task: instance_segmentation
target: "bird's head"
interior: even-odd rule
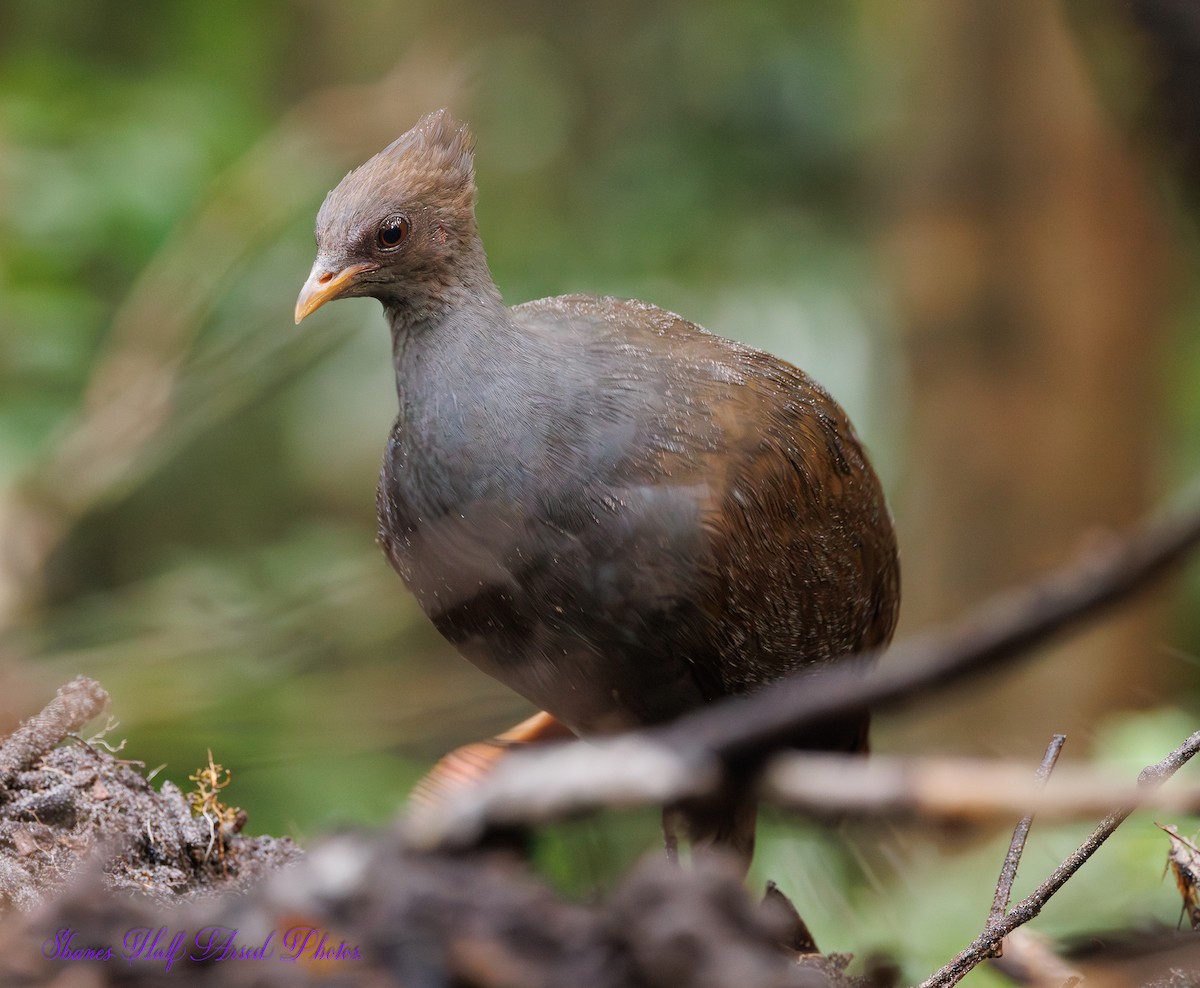
[[[479,272],[470,268],[483,263],[474,216],[475,190],[471,135],[465,126],[455,120],[443,109],[424,115],[413,128],[348,175],[327,196],[318,213],[316,225],[317,259],[296,303],[295,318],[297,323],[330,300],[364,295],[380,299],[386,306],[418,308],[440,302],[448,289]]]

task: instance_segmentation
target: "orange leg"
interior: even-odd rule
[[[415,786],[409,796],[410,805],[421,807],[438,806],[458,792],[478,784],[490,774],[512,746],[570,739],[575,736],[572,731],[548,713],[539,712],[512,728],[492,738],[460,747],[443,756]]]

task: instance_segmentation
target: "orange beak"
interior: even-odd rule
[[[373,269],[377,266],[369,262],[351,265],[338,272],[328,270],[318,258],[298,297],[295,310],[295,321],[298,325],[302,320],[327,302],[341,297],[353,282],[356,277],[366,271]]]

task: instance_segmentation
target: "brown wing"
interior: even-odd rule
[[[677,645],[700,665],[696,676],[726,694],[745,693],[792,672],[887,643],[895,627],[899,597],[899,571],[893,527],[881,486],[844,411],[820,385],[784,360],[709,333],[671,313],[643,303],[572,296],[531,304],[530,311],[555,311],[558,324],[588,324],[597,359],[619,347],[621,359],[610,362],[615,374],[630,374],[634,380],[609,382],[608,393],[642,386],[638,435],[611,475],[614,483],[643,483],[684,504],[692,499],[707,545],[695,563],[701,571],[691,591],[708,620]]]
[[[827,393],[799,371],[766,354],[746,350],[741,359],[753,369],[737,396],[720,410],[727,439],[726,469],[719,503],[705,520],[712,536],[711,602],[723,626],[738,631],[723,638],[722,664],[727,692],[745,692],[806,666],[822,664],[890,641],[898,613],[899,575],[895,537],[881,487],[845,414]]]

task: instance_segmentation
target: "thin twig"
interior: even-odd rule
[[[996,944],[1013,931],[1036,917],[1046,903],[1079,869],[1130,814],[1135,807],[1125,806],[1110,813],[1078,848],[1061,863],[1042,884],[1018,904],[998,923],[988,925],[979,937],[950,962],[921,984],[920,988],[944,988],[955,984],[990,955]],[[1144,769],[1138,776],[1139,788],[1156,789],[1200,750],[1200,732],[1196,732],[1163,760]]]
[[[1007,910],[1018,867],[1034,816],[1031,810],[1025,814],[1015,828],[1001,869],[989,918],[988,925],[994,926],[1001,922]],[[1035,775],[1035,783],[1043,786],[1054,768],[1066,739],[1066,735],[1056,734],[1052,738]],[[1003,941],[997,944],[994,956],[1000,956],[1003,949]]]
[[[961,826],[995,824],[1028,813],[1057,821],[1103,816],[1115,806],[1129,806],[1185,815],[1200,811],[1200,783],[1190,782],[1162,790],[1146,790],[1130,780],[1116,779],[1109,770],[1079,764],[1057,768],[1052,786],[1045,787],[1029,773],[1027,764],[1014,761],[965,758],[874,756],[870,758],[797,752],[776,756],[765,770],[759,794],[763,801],[782,808],[818,817],[886,819]]]
[[[993,969],[1002,974],[1012,983],[1030,988],[1073,988],[1084,983],[1084,975],[1055,953],[1048,938],[1025,929],[1018,929],[1004,939],[1004,956],[998,955],[992,962]]]
[[[1154,790],[1114,776],[1111,770],[1083,765],[1058,766],[1050,787],[1041,785],[1023,762],[972,758],[861,756],[791,752],[773,757],[763,773],[758,793],[762,802],[817,818],[860,818],[966,826],[995,825],[1029,813],[1056,821],[1098,818],[1117,806],[1144,808],[1177,815],[1200,813],[1200,781]],[[503,760],[481,789],[460,794],[460,805],[411,812],[406,832],[416,846],[468,845],[480,827],[535,825],[562,819],[570,807],[587,809],[598,789],[609,807],[652,806],[713,792],[717,769],[715,760],[691,759],[652,745],[639,735],[591,745],[567,745],[545,753],[518,752]]]

